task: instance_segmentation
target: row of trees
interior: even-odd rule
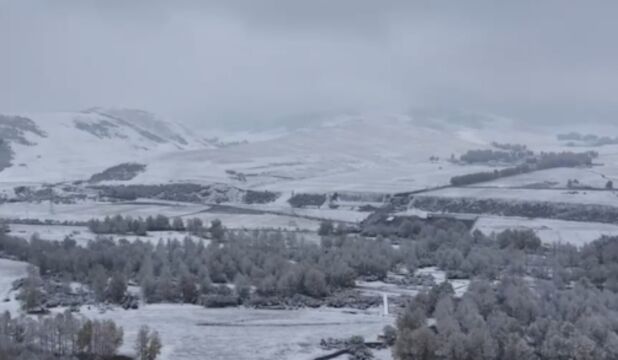
[[[451,185],[456,186],[462,186],[489,181],[505,177],[541,170],[562,167],[568,167],[591,166],[594,158],[598,157],[598,153],[594,152],[572,153],[574,152],[563,152],[559,153],[542,153],[535,157],[527,160],[527,162],[519,165],[498,170],[474,173],[451,178]],[[472,152],[471,159],[500,158],[504,156],[495,155],[502,153],[490,150],[479,150]]]
[[[213,238],[220,240],[223,234],[223,230],[221,222],[216,219],[211,222],[210,227],[205,226],[203,222],[200,218],[195,218],[189,219],[185,222],[181,217],[170,218],[164,215],[149,216],[145,218],[140,217],[136,218],[129,216],[116,215],[112,217],[107,216],[102,220],[96,219],[92,219],[87,222],[88,229],[98,235],[108,234],[127,235],[131,234],[139,236],[146,236],[148,231],[169,231],[188,232],[194,235],[205,236],[208,231]]]
[[[123,343],[124,334],[123,329],[110,320],[89,320],[66,311],[52,316],[36,318],[24,317],[13,318],[8,311],[0,316],[0,359],[18,359],[49,358],[59,359],[63,358],[98,359],[110,359],[114,357]],[[159,355],[163,346],[159,333],[144,326],[139,329],[134,345],[136,360],[155,360]]]
[[[291,196],[288,201],[291,206],[295,208],[301,208],[310,206],[320,208],[327,200],[326,195],[322,194],[315,194],[299,193]]]
[[[87,224],[89,229],[96,234],[117,234],[121,235],[134,234],[140,236],[147,235],[147,231],[185,231],[186,229],[184,222],[181,218],[175,218],[171,219],[164,215],[150,216],[146,218],[133,218],[129,216],[125,217],[121,215],[117,215],[112,217],[107,216],[103,220],[95,219],[89,220]]]
[[[96,358],[109,358],[116,354],[123,341],[123,329],[110,320],[88,320],[75,316],[68,311],[52,316],[39,318],[21,317],[14,318],[6,311],[0,318],[0,358],[15,359],[34,353],[36,357],[28,358],[46,358],[51,355],[63,357],[78,356]]]
[[[523,159],[528,156],[532,156],[532,153],[526,150],[518,151],[508,150],[510,151],[497,151],[495,150],[488,149],[484,150],[470,150],[464,154],[460,156],[460,161],[467,163],[488,163],[495,162],[510,163],[519,161]]]

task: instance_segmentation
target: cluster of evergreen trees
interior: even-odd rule
[[[288,201],[292,207],[297,208],[301,208],[309,206],[317,207],[321,207],[325,203],[327,199],[326,195],[322,194],[315,194],[299,193],[293,195]]]
[[[439,227],[424,226],[412,241],[402,241],[400,246],[401,258],[411,271],[419,267],[436,266],[444,270],[449,278],[481,278],[497,280],[506,274],[512,276],[528,276],[539,279],[552,280],[562,286],[585,280],[590,282],[598,288],[618,292],[618,237],[603,237],[580,248],[567,244],[554,244],[550,247],[543,247],[539,238],[531,230],[509,230],[490,236],[486,236],[477,231],[471,234],[460,232],[453,228],[444,229]]]
[[[472,233],[461,223],[447,225],[440,223],[402,222],[400,232],[408,237],[398,239],[399,247],[393,247],[391,240],[346,234],[323,236],[320,244],[310,243],[297,238],[295,233],[276,231],[221,231],[220,241],[212,241],[208,246],[203,240],[161,241],[156,245],[140,241],[115,241],[101,237],[85,246],[78,246],[70,239],[61,242],[45,241],[34,237],[28,241],[0,234],[0,251],[37,265],[42,274],[59,274],[71,280],[89,284],[99,301],[120,303],[124,300],[128,281],[140,284],[146,301],[200,303],[213,306],[234,305],[259,301],[265,298],[284,298],[301,295],[320,299],[342,289],[354,287],[357,277],[384,279],[388,272],[404,265],[411,271],[421,267],[436,266],[446,271],[448,278],[475,278],[500,279],[504,274],[549,279],[566,284],[586,278],[599,289],[618,290],[618,239],[602,238],[580,249],[567,245],[542,246],[539,238],[531,231],[508,230],[493,236],[486,236],[478,232]],[[32,288],[27,280],[23,289]]]
[[[156,245],[140,241],[114,241],[103,236],[81,247],[69,238],[62,242],[47,241],[34,237],[27,241],[0,233],[0,251],[36,265],[43,275],[55,274],[90,285],[98,300],[119,303],[123,301],[128,281],[134,281],[141,286],[145,300],[151,302],[178,302],[235,305],[241,302],[257,301],[261,298],[285,298],[300,294],[320,299],[339,289],[353,287],[357,276],[384,278],[398,261],[397,252],[388,241],[346,236],[325,237],[322,244],[308,243],[296,238],[296,234],[277,231],[259,231],[251,232],[222,230],[218,235],[222,241],[213,241],[206,247],[204,240],[161,241]],[[211,228],[224,229],[218,221]]]
[[[360,276],[383,279],[389,271],[404,265],[411,271],[421,267],[436,266],[447,272],[447,278],[473,278],[469,291],[461,298],[455,297],[451,286],[445,282],[415,297],[399,318],[396,331],[388,331],[395,354],[400,360],[501,360],[506,359],[571,360],[616,359],[618,350],[618,238],[604,237],[580,248],[569,245],[542,246],[540,239],[531,231],[509,230],[490,236],[470,232],[462,223],[430,222],[401,222],[399,234],[390,236],[397,239],[398,246],[380,236],[370,238],[337,232],[332,224],[325,222],[321,244],[304,242],[293,234],[276,231],[223,231],[219,240],[206,245],[204,240],[162,241],[155,245],[139,241],[131,242],[100,238],[82,247],[70,241],[50,242],[34,238],[28,241],[0,234],[0,251],[38,265],[43,273],[63,274],[72,279],[90,284],[103,301],[120,301],[126,292],[127,281],[140,284],[145,301],[197,303],[212,307],[247,304],[299,296],[323,298],[341,289],[353,287]],[[140,332],[138,351],[141,359],[149,359],[148,349],[157,349],[157,337],[147,330]]]
[[[601,290],[584,280],[578,282],[573,287],[561,288],[550,281],[537,281],[534,287],[521,278],[505,277],[494,283],[484,280],[474,281],[462,299],[454,297],[452,287],[447,283],[438,285],[428,293],[421,293],[411,301],[399,318],[397,324],[397,336],[393,350],[396,357],[402,360],[564,360],[608,360],[618,358],[618,300],[615,293],[605,290]]]

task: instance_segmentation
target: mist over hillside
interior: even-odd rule
[[[184,0],[172,3],[163,0],[130,2],[93,0],[79,2],[74,0],[38,1],[2,1],[0,20],[7,28],[0,40],[6,55],[0,59],[0,110],[5,113],[74,111],[94,106],[146,109],[166,118],[203,128],[233,124],[238,128],[252,128],[290,121],[307,114],[376,113],[406,113],[412,108],[463,109],[467,112],[493,113],[525,122],[562,122],[614,121],[618,115],[615,103],[617,50],[611,45],[618,26],[611,15],[616,9],[614,2],[603,0],[597,7],[580,0],[564,5],[559,1],[518,1],[505,5],[483,0],[462,3],[389,0],[385,5],[369,0],[343,0],[334,5],[325,0],[285,2],[267,0],[260,7],[248,0]]]

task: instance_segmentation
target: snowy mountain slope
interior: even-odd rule
[[[106,120],[131,129],[143,137],[160,144],[175,144],[179,149],[183,149],[200,147],[207,144],[205,141],[197,138],[187,129],[179,124],[161,120],[154,115],[145,111],[133,109],[116,109],[92,108],[84,111],[85,114],[93,114],[105,118]]]
[[[206,151],[200,150],[163,154],[150,164],[146,172],[131,181],[137,183],[182,180],[197,182],[232,182],[236,185],[257,189],[288,191],[329,191],[390,192],[409,191],[447,184],[451,176],[487,169],[481,166],[459,166],[447,161],[453,154],[458,155],[470,149],[489,148],[492,141],[502,141],[510,136],[534,147],[532,143],[548,144],[553,141],[549,135],[530,132],[526,129],[513,128],[511,124],[504,122],[473,127],[436,121],[429,122],[419,121],[404,115],[369,115],[365,116],[344,116],[270,140],[249,143],[227,148]],[[439,157],[440,161],[430,161],[430,157]]]
[[[476,120],[472,115],[465,115],[460,122],[452,115],[386,115],[380,114],[338,116],[318,123],[309,122],[307,127],[278,133],[274,136],[251,137],[249,142],[241,141],[251,134],[240,134],[233,143],[222,145],[203,139],[177,124],[161,120],[145,111],[95,108],[77,113],[33,114],[18,118],[0,118],[0,136],[11,145],[12,166],[0,172],[0,182],[51,182],[88,179],[94,174],[123,163],[145,164],[147,169],[123,184],[158,184],[171,182],[224,183],[243,188],[289,192],[324,192],[339,191],[389,193],[419,190],[448,184],[452,176],[487,170],[487,166],[458,165],[449,161],[452,155],[458,156],[470,149],[492,148],[492,142],[525,144],[534,151],[555,151],[570,150],[556,139],[556,130],[527,126],[503,118],[485,115]]]
[[[28,181],[52,182],[68,180],[87,179],[93,174],[120,163],[133,162],[147,162],[149,158],[162,153],[193,149],[201,149],[209,147],[206,142],[194,136],[180,125],[159,119],[146,112],[134,110],[109,110],[98,108],[80,112],[70,113],[24,114],[18,116],[0,116],[0,137],[8,147],[5,152],[10,158],[10,167],[0,171],[0,181],[9,181],[13,182]]]

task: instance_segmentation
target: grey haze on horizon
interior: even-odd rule
[[[401,112],[424,107],[489,112],[534,122],[588,121],[595,120],[614,121],[618,114],[618,46],[616,40],[618,2],[606,0],[591,1],[527,0],[515,1],[297,0],[0,0],[0,112],[73,111],[97,105],[145,109],[188,124],[222,124],[247,125],[266,124],[295,115],[345,112]]]

